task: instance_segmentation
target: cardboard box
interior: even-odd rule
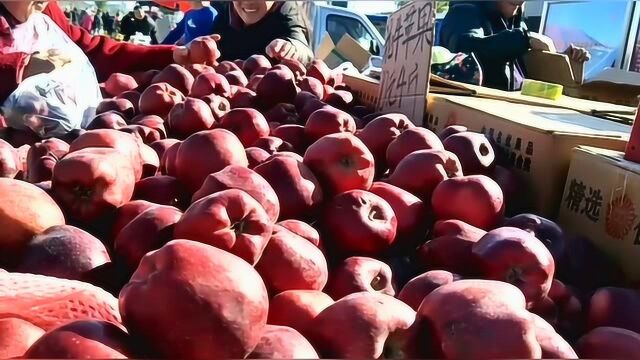
[[[559,213],[559,222],[565,230],[571,234],[586,236],[598,247],[618,263],[630,281],[640,281],[640,164],[624,160],[624,153],[592,147],[579,147],[574,150]]]
[[[640,74],[616,69],[607,69],[592,79],[584,80],[584,64],[570,61],[567,55],[547,52],[531,51],[524,58],[528,77],[538,80],[564,85],[564,94],[575,97],[636,107],[638,106],[640,93]]]
[[[441,131],[446,126],[454,124],[465,125],[471,130],[483,133],[502,149],[505,154],[502,165],[515,169],[527,186],[528,203],[533,211],[546,217],[555,218],[560,203],[573,148],[579,145],[587,145],[623,151],[630,133],[630,126],[609,121],[570,110],[512,103],[506,101],[464,96],[431,94],[428,103],[428,122],[426,127],[436,132]]]
[[[351,62],[354,66],[356,68],[361,71],[369,65],[371,54],[365,49],[354,39],[345,33],[336,45],[328,34],[325,35],[316,52],[316,56],[321,59],[332,69],[333,69],[346,62]]]
[[[546,106],[548,100],[535,98],[518,101],[522,96],[502,98],[498,96],[491,97],[436,94],[432,92],[428,97],[427,116],[424,126],[437,133],[450,124],[462,124],[472,130],[484,133],[503,149],[507,156],[506,166],[512,166],[528,186],[528,192],[523,192],[523,196],[528,195],[532,211],[551,218],[556,218],[571,158],[571,151],[575,146],[588,145],[617,150],[624,150],[630,131],[630,126],[589,115],[590,108],[619,109],[629,109],[624,107],[586,101],[579,105],[580,112],[568,108]],[[344,80],[350,86],[357,97],[369,105],[376,103],[377,88],[375,81],[358,76],[346,76]]]

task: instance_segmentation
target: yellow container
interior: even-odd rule
[[[553,100],[558,100],[562,96],[563,90],[563,86],[561,85],[528,79],[525,79],[521,90],[521,94],[531,96]]]

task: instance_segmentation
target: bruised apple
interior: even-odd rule
[[[215,358],[244,358],[256,347],[265,328],[268,311],[268,296],[264,283],[254,268],[241,259],[225,251],[207,245],[185,240],[173,240],[158,250],[145,255],[129,283],[120,291],[119,304],[125,326],[133,336],[143,339],[154,346],[158,356],[172,358],[208,359]]]
[[[346,259],[339,264],[336,268],[332,270],[330,281],[327,287],[327,293],[337,300],[353,293],[362,292],[377,292],[392,296],[396,295],[392,283],[392,269],[386,264],[378,260],[372,258],[355,256]]]
[[[236,189],[229,189],[206,196],[195,202],[187,209],[182,217],[175,226],[174,238],[193,240],[217,247],[230,252],[242,258],[252,265],[257,263],[269,240],[272,230],[272,223],[269,217],[258,201],[244,191]]]

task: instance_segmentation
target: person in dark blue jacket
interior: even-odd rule
[[[210,6],[208,1],[193,1],[191,4],[191,9],[186,12],[183,18],[176,26],[176,28],[171,31],[162,42],[162,44],[185,44],[198,37],[208,35],[211,33],[215,19],[218,14],[217,10]]]
[[[557,51],[551,39],[543,35],[528,30],[522,18],[524,0],[499,0],[495,1],[451,1],[449,9],[440,28],[439,45],[445,47],[453,52],[474,53],[482,67],[483,75],[483,86],[509,91],[520,90],[526,71],[522,58],[529,50]],[[572,45],[567,49],[566,54],[576,61],[589,61],[590,55],[586,50]]]

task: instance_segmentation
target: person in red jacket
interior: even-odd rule
[[[165,45],[145,46],[119,42],[103,36],[94,36],[80,27],[71,24],[55,1],[2,1],[0,3],[0,103],[4,102],[23,80],[35,75],[50,72],[71,62],[81,62],[77,55],[85,55],[95,72],[95,81],[103,82],[113,73],[131,73],[153,69],[160,69],[174,62],[185,63],[189,57],[188,48]],[[47,44],[64,44],[71,52],[60,51],[56,48],[46,49]]]

